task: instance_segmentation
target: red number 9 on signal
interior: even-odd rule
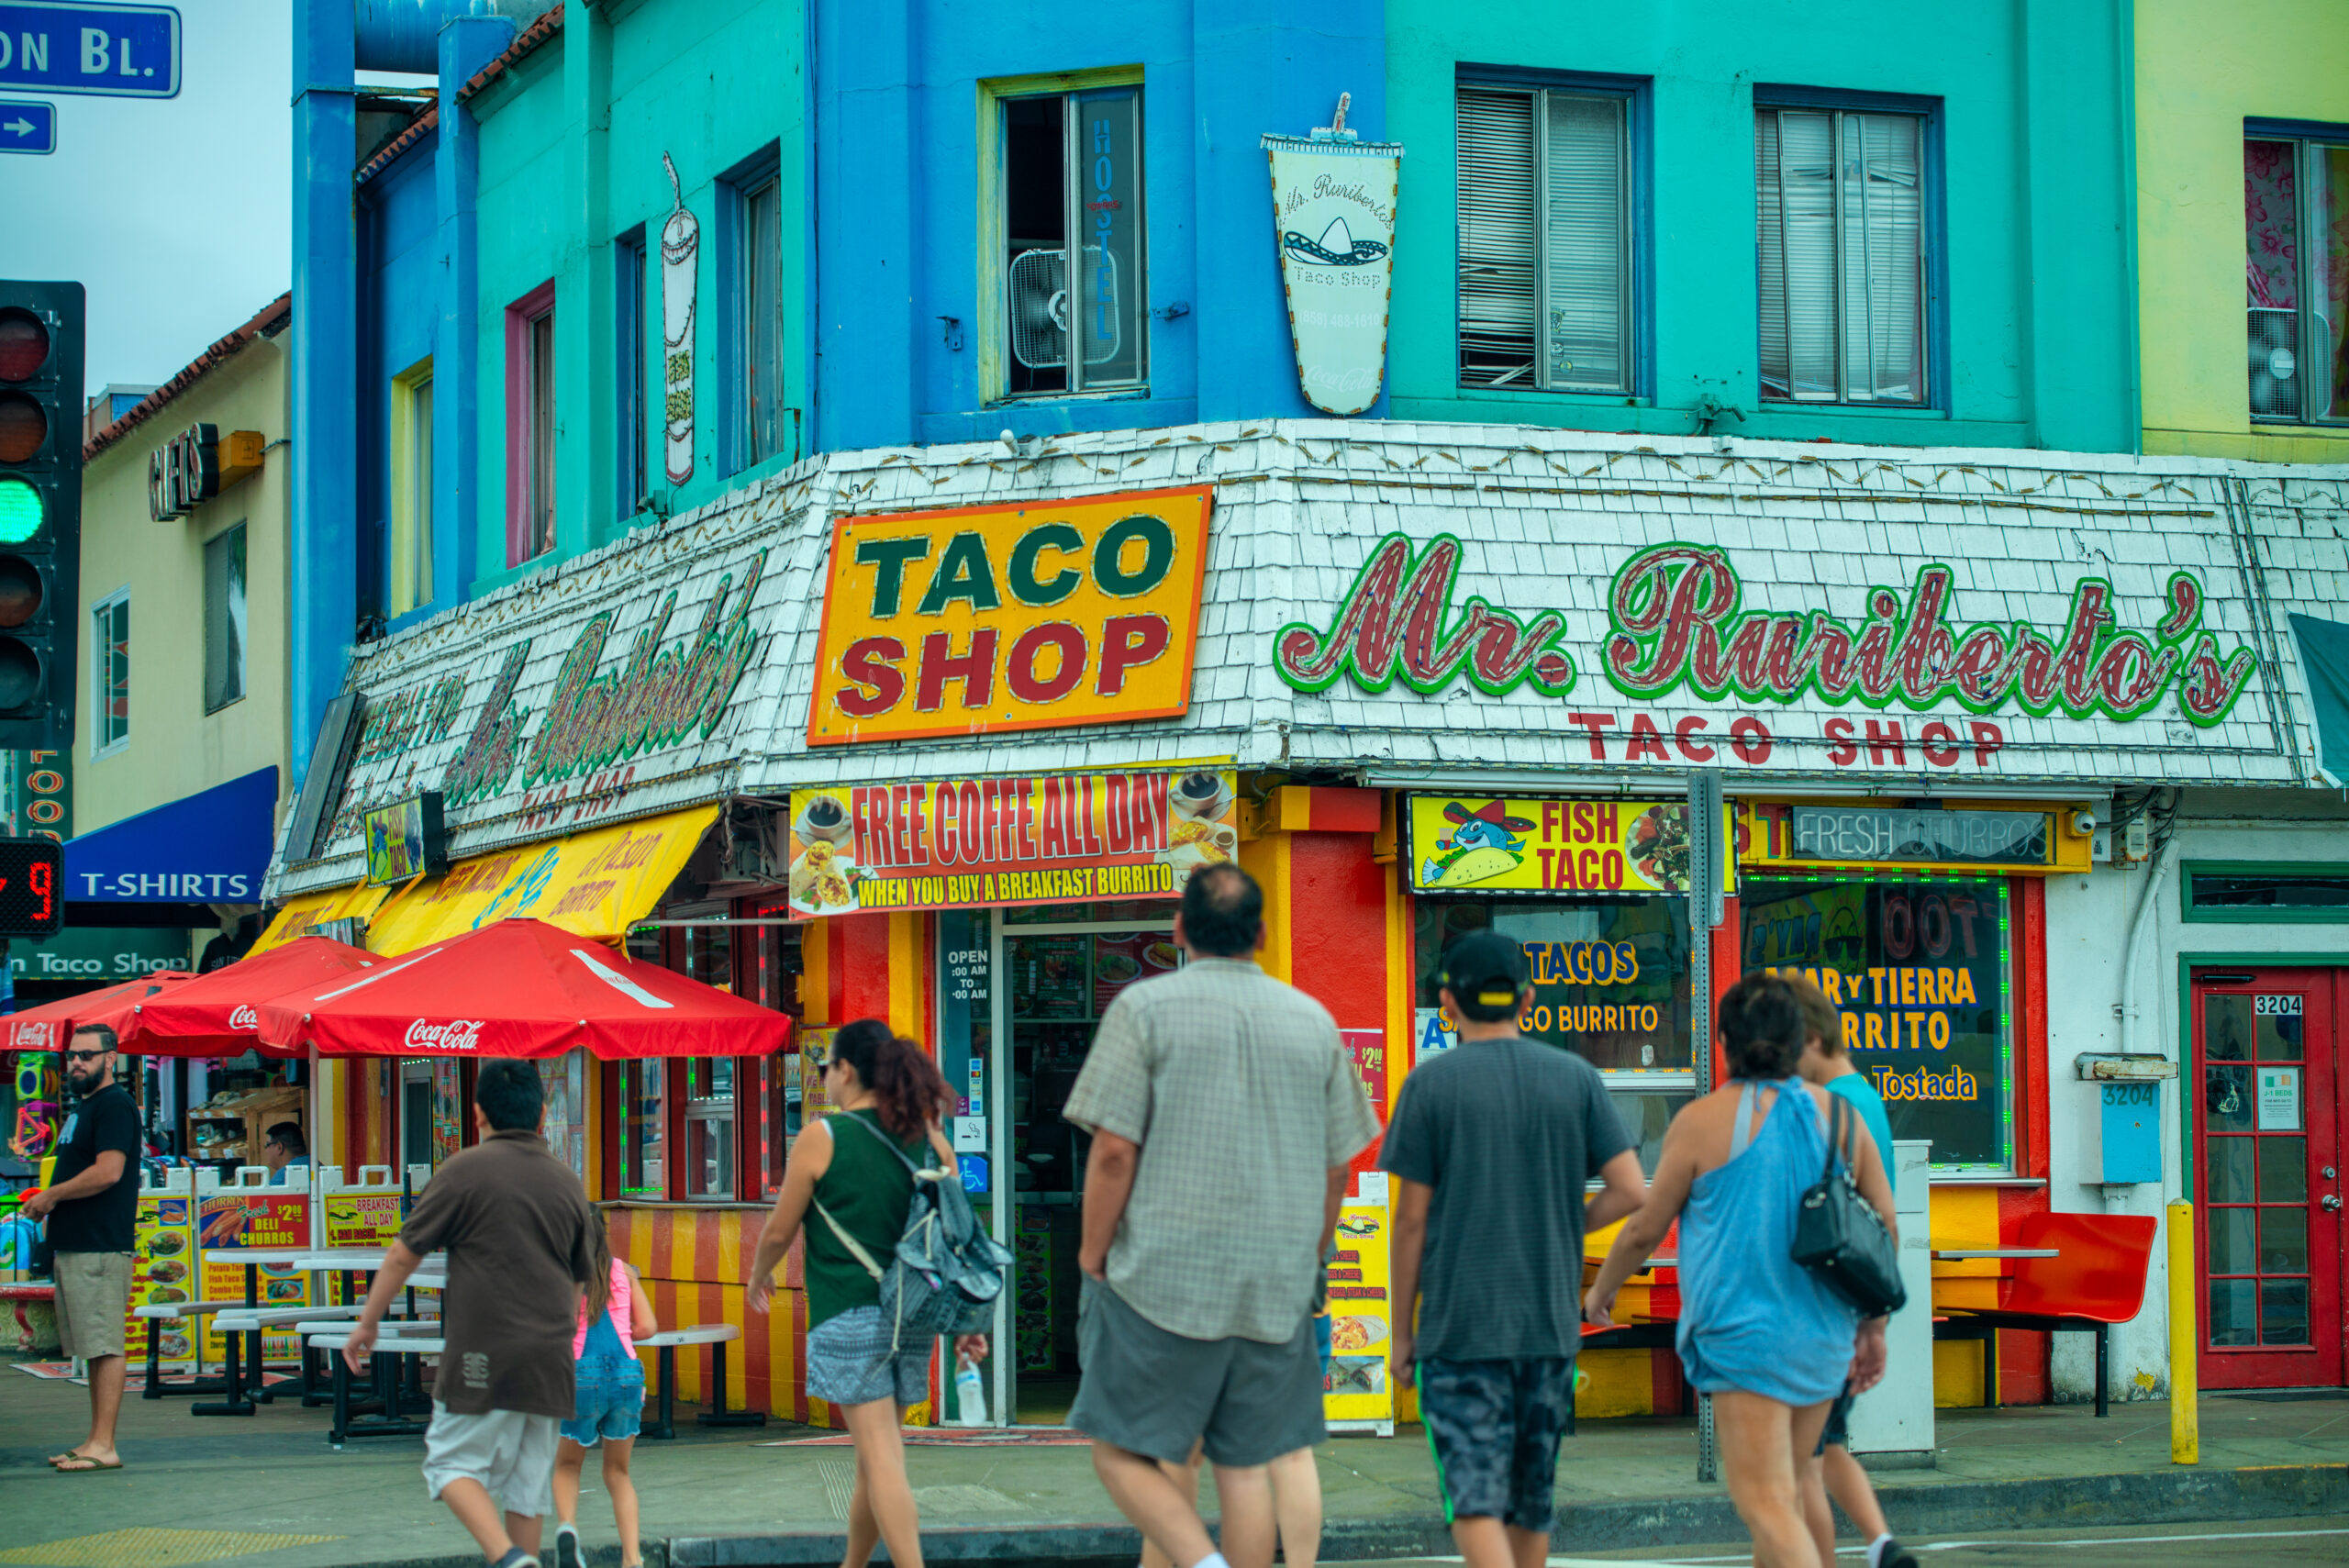
[[[46,861],[36,861],[28,869],[28,884],[36,898],[35,920],[45,921],[52,917],[54,908],[54,882],[55,867]]]

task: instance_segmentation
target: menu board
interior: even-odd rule
[[[1360,1179],[1364,1173],[1375,1172],[1389,1113],[1388,1055],[1385,1033],[1378,1029],[1341,1029],[1341,1037],[1372,1106],[1380,1135],[1353,1158],[1351,1170],[1355,1184],[1351,1190],[1360,1191]]]
[[[246,1300],[245,1267],[241,1262],[210,1256],[219,1251],[281,1251],[311,1247],[310,1195],[305,1190],[251,1188],[218,1193],[200,1198],[197,1244],[206,1255],[201,1273],[204,1299],[239,1302]],[[258,1305],[268,1307],[311,1306],[309,1275],[296,1269],[271,1266],[258,1271]],[[298,1353],[298,1340],[290,1328],[265,1335],[266,1353],[288,1358]],[[208,1318],[204,1352],[208,1361],[225,1357],[225,1341]]]
[[[797,1031],[798,1059],[801,1080],[801,1129],[807,1129],[831,1113],[833,1107],[824,1088],[824,1070],[829,1062],[835,1031],[829,1029],[804,1029]]]
[[[431,1162],[436,1168],[462,1147],[462,1062],[456,1059],[438,1058],[431,1062]]]
[[[397,1190],[332,1191],[323,1196],[325,1245],[329,1249],[353,1247],[387,1247],[397,1238],[402,1220],[401,1195]]]
[[[1168,931],[1098,935],[1094,938],[1094,1017],[1103,1016],[1116,997],[1132,984],[1174,972],[1180,956]],[[1023,939],[1022,947],[1040,939]]]
[[[1395,1405],[1389,1363],[1391,1318],[1388,1208],[1383,1204],[1348,1204],[1341,1208],[1333,1260],[1328,1271],[1331,1339],[1330,1365],[1324,1381],[1326,1421],[1332,1423],[1388,1425],[1394,1420]]]
[[[2012,1025],[2008,995],[2007,897],[2003,878],[1975,881],[1750,882],[1741,908],[1745,967],[1799,974],[1819,985],[1840,1013],[1842,1041],[1852,1062],[1881,1093],[1895,1140],[1930,1139],[1935,1170],[2003,1172],[2012,1167],[2011,1123],[2007,1114]]]
[[[135,1248],[129,1307],[179,1303],[193,1299],[197,1272],[191,1216],[194,1200],[184,1195],[140,1194],[135,1218]],[[126,1318],[126,1353],[132,1366],[143,1366],[150,1331],[160,1336],[159,1356],[162,1364],[180,1370],[192,1361],[195,1349],[187,1319],[177,1318],[150,1319],[129,1315]]]
[[[1023,938],[1011,962],[1011,1006],[1014,1018],[1043,1019],[1065,1018],[1079,1019],[1088,1017],[1087,938],[1081,934],[1061,934]]]

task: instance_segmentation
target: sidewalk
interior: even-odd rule
[[[41,1459],[79,1437],[87,1414],[84,1390],[0,1365],[0,1563],[84,1568],[470,1568],[480,1560],[443,1509],[426,1501],[417,1471],[420,1439],[362,1440],[338,1454],[325,1445],[326,1412],[279,1402],[248,1419],[192,1418],[185,1398],[126,1402],[120,1473],[53,1476]],[[2349,1513],[2349,1396],[2205,1396],[2200,1466],[2169,1465],[2166,1405],[2121,1404],[2101,1423],[2084,1406],[1940,1413],[1938,1468],[1878,1476],[1894,1525],[1904,1532]],[[786,1426],[704,1433],[682,1409],[677,1441],[640,1444],[636,1465],[651,1563],[706,1568],[837,1562],[852,1475],[850,1451],[829,1434]],[[1082,1442],[970,1437],[915,1445],[911,1465],[931,1559],[1131,1564],[1137,1546],[1097,1483]],[[1721,1487],[1697,1484],[1692,1420],[1586,1421],[1562,1459],[1560,1551],[1742,1539]],[[1450,1552],[1428,1449],[1414,1427],[1389,1440],[1336,1439],[1320,1450],[1328,1560]],[[591,1463],[581,1520],[596,1562],[617,1563],[607,1504]],[[187,1532],[83,1540],[117,1530]]]

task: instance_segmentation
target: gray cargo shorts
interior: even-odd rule
[[[1188,1461],[1195,1445],[1203,1444],[1207,1460],[1220,1467],[1249,1468],[1323,1440],[1322,1380],[1310,1318],[1301,1318],[1286,1344],[1274,1344],[1237,1338],[1201,1341],[1178,1336],[1149,1321],[1106,1285],[1085,1279],[1077,1325],[1082,1383],[1068,1418],[1071,1426],[1103,1443],[1178,1465]]]

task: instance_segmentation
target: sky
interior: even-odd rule
[[[29,279],[78,279],[89,291],[85,387],[163,382],[290,286],[291,146],[291,0],[176,0],[183,25],[182,92],[173,99],[151,101],[86,96],[55,96],[59,149],[52,156],[0,156],[0,275]],[[9,91],[0,95],[39,99],[39,94]]]

